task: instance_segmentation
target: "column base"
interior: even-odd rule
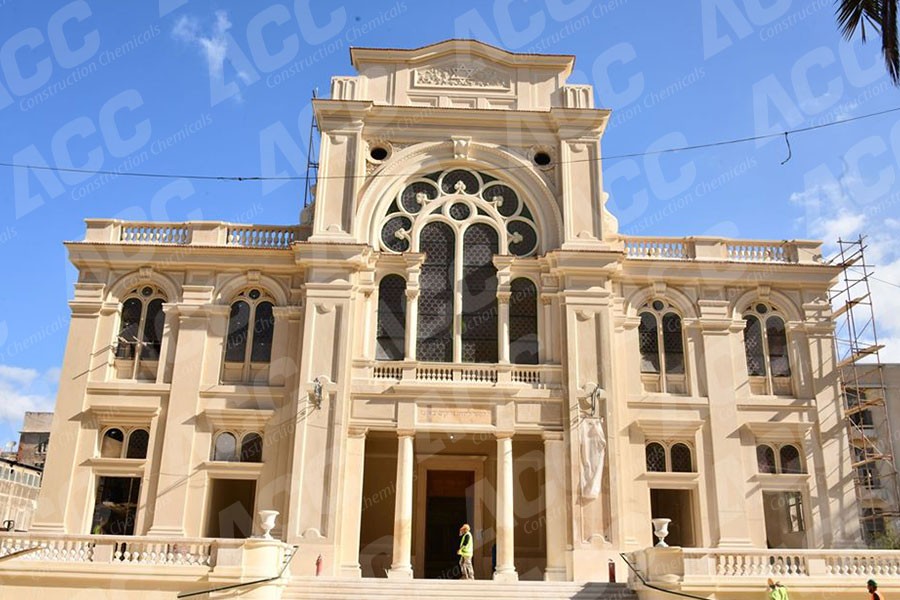
[[[519,580],[518,575],[514,568],[507,570],[501,571],[499,570],[494,572],[493,577],[493,581],[506,582],[516,582]]]
[[[361,569],[359,565],[342,565],[340,568],[340,578],[361,578]]]
[[[555,581],[559,582],[564,581],[568,581],[565,567],[546,567],[544,574],[544,581]]]
[[[388,579],[413,579],[413,572],[411,566],[398,566],[396,567],[392,566],[390,570],[386,572]]]

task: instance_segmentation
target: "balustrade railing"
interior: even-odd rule
[[[231,246],[237,246],[259,248],[268,248],[285,249],[290,248],[291,244],[298,239],[298,226],[273,226],[241,225],[239,226],[230,226],[228,230],[227,243]]]
[[[799,240],[783,241],[751,240],[738,240],[722,238],[698,237],[675,238],[661,237],[643,237],[621,236],[626,257],[633,259],[713,261],[752,263],[784,263],[788,264],[807,263],[821,264],[821,242]]]
[[[533,387],[555,387],[561,384],[562,371],[560,365],[525,365],[462,363],[441,363],[370,361],[356,361],[354,365],[357,379],[384,380],[403,382],[407,381],[430,382],[462,382],[472,384],[496,385],[509,383],[527,385]]]
[[[124,223],[121,228],[119,241],[127,243],[148,244],[166,244],[185,245],[191,243],[191,228],[185,224],[165,223],[147,223],[135,222],[133,223]]]
[[[703,579],[719,577],[730,579],[743,577],[756,578],[824,577],[828,578],[849,577],[855,578],[872,577],[900,576],[900,552],[882,550],[816,549],[812,550],[794,549],[742,550],[683,548],[683,574],[685,582],[697,577]]]
[[[0,536],[0,560],[24,550],[33,550],[14,557],[14,561],[39,561],[61,563],[89,563],[213,567],[214,546],[226,545],[230,546],[241,545],[241,540],[189,539],[167,540],[129,536],[125,537],[93,535],[85,536],[62,535],[56,536],[45,536],[29,534],[12,534]]]

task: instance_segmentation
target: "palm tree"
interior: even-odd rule
[[[866,42],[867,26],[881,35],[882,47],[882,52],[888,72],[894,85],[900,86],[900,45],[898,45],[898,35],[897,24],[898,0],[837,0],[837,20],[844,38],[850,40],[859,29],[862,41]]]

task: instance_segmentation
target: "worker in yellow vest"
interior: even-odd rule
[[[459,531],[461,537],[459,549],[457,553],[460,557],[459,562],[462,575],[461,578],[474,580],[474,572],[472,563],[473,549],[473,541],[469,524],[463,524]]]

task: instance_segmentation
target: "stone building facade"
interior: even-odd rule
[[[37,412],[27,411],[25,415],[16,454],[16,460],[20,463],[37,467],[42,469],[45,463],[49,445],[50,430],[52,422],[53,412]]]
[[[452,576],[459,524],[469,522],[475,533],[475,572],[481,579],[606,580],[608,560],[654,544],[651,518],[671,518],[669,544],[716,553],[855,547],[861,540],[833,354],[831,310],[826,293],[839,271],[823,262],[819,242],[621,236],[603,188],[601,142],[611,111],[595,107],[592,86],[567,84],[575,57],[510,53],[478,42],[454,40],[412,50],[354,48],[350,58],[359,75],[333,78],[331,98],[313,101],[322,143],[315,202],[304,209],[299,226],[241,225],[215,222],[153,223],[89,220],[84,240],[66,244],[78,274],[45,480],[33,529],[38,535],[131,535],[167,541],[244,537],[261,533],[253,515],[262,508],[280,511],[274,536],[298,547],[295,565],[322,559],[323,574],[338,577],[434,578]]]

